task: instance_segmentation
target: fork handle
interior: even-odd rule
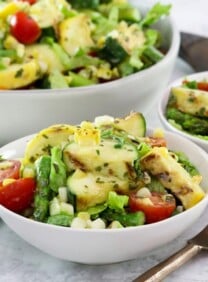
[[[178,268],[183,264],[185,263],[202,250],[202,247],[194,244],[190,242],[183,248],[171,256],[155,266],[144,273],[140,276],[131,282],[159,282],[169,274]]]
[[[179,52],[179,56],[186,61],[197,71],[203,71],[207,70],[208,61],[207,57],[208,39],[208,38],[202,37],[204,36],[195,35],[188,33],[181,32],[181,44]]]

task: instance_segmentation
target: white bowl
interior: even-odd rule
[[[65,227],[56,226],[38,222],[29,219],[12,212],[0,205],[0,215],[5,223],[15,232],[26,241],[44,252],[56,257],[70,261],[88,264],[103,264],[119,262],[137,258],[152,250],[168,243],[175,239],[198,219],[205,209],[208,203],[208,194],[205,198],[193,207],[179,214],[165,220],[151,224],[142,226],[119,229],[106,229],[102,230],[82,229],[73,229]],[[165,135],[168,143],[168,147],[174,150],[181,151],[187,154],[192,162],[196,165],[203,177],[202,186],[204,190],[208,188],[208,177],[207,173],[208,161],[208,155],[196,145],[190,141],[173,133],[166,132]],[[0,153],[7,157],[18,157],[22,156],[27,142],[32,136],[20,139],[5,146],[0,149]]]
[[[95,116],[106,114],[114,116],[124,116],[131,111],[135,110],[147,113],[163,91],[170,78],[178,52],[180,41],[180,36],[175,24],[171,18],[167,17],[159,22],[157,26],[161,31],[163,35],[164,41],[168,48],[168,52],[162,60],[153,66],[137,73],[121,79],[103,84],[84,87],[56,90],[28,90],[0,91],[0,129],[1,135],[0,142],[0,146],[26,135],[36,132],[54,123],[71,123],[78,124],[83,120],[94,120]],[[133,5],[138,6],[143,12],[152,6],[152,2],[138,3],[138,1],[130,1]]]
[[[160,100],[158,106],[158,114],[161,122],[164,126],[167,129],[181,135],[182,136],[189,139],[194,142],[208,152],[208,140],[204,140],[202,139],[185,132],[175,127],[170,123],[168,121],[165,115],[165,112],[169,98],[171,88],[177,86],[181,85],[184,79],[201,81],[204,79],[208,79],[208,71],[204,71],[206,72],[202,72],[184,76],[176,80],[169,85]]]

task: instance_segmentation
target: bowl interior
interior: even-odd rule
[[[0,215],[7,225],[21,237],[28,242],[39,249],[53,256],[63,259],[71,261],[92,264],[100,264],[118,262],[136,258],[142,256],[150,251],[163,245],[173,240],[196,221],[200,216],[208,204],[208,195],[204,199],[192,208],[168,219],[155,223],[137,227],[109,230],[79,230],[50,225],[43,223],[36,222],[14,213],[0,206]],[[203,177],[202,186],[207,193],[208,189],[208,178],[207,174],[208,160],[208,155],[196,145],[190,141],[170,132],[164,132],[168,143],[168,147],[174,150],[179,150],[185,152],[189,157],[192,162],[196,165]],[[23,154],[26,144],[31,137],[29,136],[18,140],[7,145],[0,149],[0,154],[9,158],[19,157]],[[50,240],[47,239],[50,233]],[[149,134],[153,130],[148,130]]]
[[[167,52],[165,57],[162,60],[148,68],[131,75],[112,81],[104,83],[98,85],[86,86],[63,89],[33,89],[29,90],[30,96],[34,95],[42,95],[43,91],[47,98],[47,94],[51,96],[57,95],[57,91],[59,96],[64,95],[74,95],[75,92],[78,96],[94,95],[88,90],[92,89],[97,88],[97,93],[99,96],[99,89],[101,86],[107,89],[111,88],[111,85],[116,84],[119,86],[120,81],[123,81],[134,78],[136,76],[140,75],[144,75],[153,69],[153,70],[159,65],[168,59],[174,52],[174,54],[178,52],[180,43],[180,34],[176,24],[173,19],[171,15],[159,20],[153,27],[157,29],[161,32],[163,36],[162,41],[162,45]],[[138,0],[129,0],[129,3],[136,7],[140,10],[142,15],[146,14],[146,13],[153,5],[152,1],[139,2]],[[10,94],[15,95],[15,93],[23,97],[28,95],[28,90],[22,89],[20,90],[8,90],[6,91],[0,90],[0,94]]]
[[[206,72],[195,73],[190,75],[184,76],[174,81],[170,84],[168,86],[158,104],[158,114],[160,119],[162,123],[167,129],[179,134],[184,137],[189,139],[197,144],[207,151],[208,151],[208,140],[204,140],[179,129],[175,127],[170,123],[168,121],[165,115],[165,113],[170,94],[171,90],[171,88],[177,86],[181,85],[181,84],[184,79],[193,80],[200,80],[207,79],[208,77],[208,71],[204,71]]]
[[[95,116],[106,115],[111,115],[115,117],[120,117],[125,116],[132,111],[140,111],[146,114],[150,111],[157,101],[170,78],[178,52],[180,40],[179,32],[171,17],[168,17],[161,20],[157,25],[164,35],[164,43],[168,50],[166,56],[159,62],[151,67],[144,70],[120,79],[111,82],[85,87],[79,87],[64,89],[39,90],[39,89],[30,90],[0,91],[0,116],[3,121],[5,116],[7,117],[7,122],[3,122],[0,125],[1,136],[0,141],[0,146],[18,138],[31,134],[51,125],[51,124],[64,123],[78,124],[83,120],[94,120]],[[144,12],[148,7],[152,7],[152,1],[131,1],[133,5],[137,6]]]

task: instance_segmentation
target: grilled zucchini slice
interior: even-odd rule
[[[146,133],[146,122],[144,117],[142,113],[136,112],[132,112],[131,114],[124,118],[116,118],[114,121],[115,127],[121,130],[125,131],[129,134],[135,137],[144,137]]]
[[[169,154],[167,148],[163,147],[155,147],[147,154],[141,159],[141,163],[144,169],[148,171],[153,175],[157,177],[164,187],[171,190],[171,191],[176,197],[180,199],[185,209],[190,208],[199,202],[206,195],[200,186],[196,177],[192,178],[188,172]]]
[[[84,172],[78,169],[68,178],[67,185],[71,194],[75,195],[76,207],[76,211],[85,210],[90,207],[106,202],[108,195],[109,191],[114,191],[119,192],[123,194],[128,193],[129,188],[129,184],[127,180],[121,180],[116,177],[112,176],[102,176],[102,175],[89,172]]]
[[[76,143],[71,143],[65,147],[63,154],[65,162],[67,166],[69,171],[80,169],[84,171],[89,171],[110,177],[113,176],[119,177],[121,179],[132,179],[136,178],[136,173],[134,167],[134,161],[138,158],[138,154],[135,146],[130,144],[124,144],[121,148],[117,148],[116,142],[112,140],[104,140],[98,144],[87,146],[81,146]]]

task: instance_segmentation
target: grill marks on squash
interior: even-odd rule
[[[65,158],[69,159],[71,164],[74,169],[79,169],[84,172],[90,172],[92,169],[93,168],[86,163],[80,160],[73,152],[66,151],[64,152]],[[121,178],[128,178],[134,180],[136,179],[137,175],[134,168],[133,164],[124,160],[123,163],[125,168],[125,172],[123,174]],[[108,162],[103,162],[102,165],[101,165],[94,167],[94,169],[96,172],[100,172],[102,174],[112,176],[117,176],[114,170],[110,167]],[[100,153],[97,155],[100,156]]]
[[[204,192],[199,185],[199,183],[195,181],[192,177],[176,160],[176,159],[171,156],[168,151],[166,147],[153,147],[149,154],[145,155],[141,160],[141,164],[143,168],[158,178],[161,183],[181,200],[186,210],[191,207],[201,200],[204,196]]]

